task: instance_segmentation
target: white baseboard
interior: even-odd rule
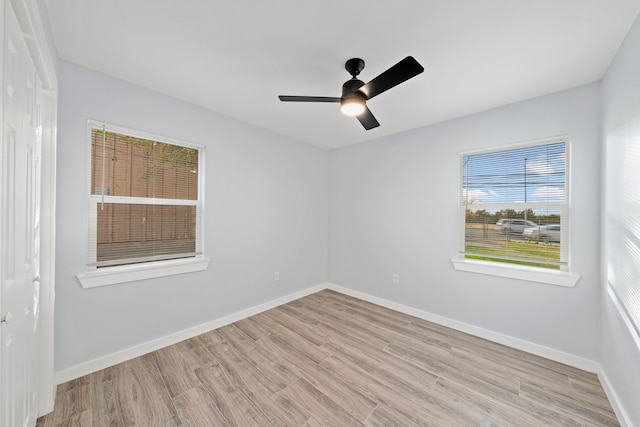
[[[622,427],[633,427],[630,417],[627,412],[623,406],[619,404],[620,401],[616,392],[611,382],[606,373],[601,365],[598,365],[598,370],[597,374],[601,384],[603,388]]]
[[[221,327],[325,289],[329,289],[384,307],[476,336],[534,354],[587,371],[595,373],[601,372],[597,362],[524,340],[516,338],[428,312],[340,286],[328,283],[324,283],[278,298],[194,327],[153,340],[95,359],[67,368],[57,371],[55,376],[56,384],[60,384],[120,363]]]
[[[593,373],[597,373],[599,364],[597,362],[548,347],[479,327],[398,303],[340,286],[328,283],[328,289],[406,314],[444,326],[514,348],[534,354],[539,356]]]
[[[606,373],[600,364],[594,361],[524,340],[492,331],[368,294],[330,283],[323,283],[237,312],[166,336],[61,370],[55,373],[55,384],[60,384],[109,367],[174,344],[276,307],[325,289],[329,289],[352,297],[463,332],[524,351],[597,374],[619,420],[623,427],[633,427],[629,417],[623,406],[618,405],[619,399]]]
[[[322,290],[327,288],[328,284],[324,283],[275,299],[193,327],[156,339],[95,359],[57,371],[55,375],[55,384],[61,384],[143,355],[210,331],[268,310]]]

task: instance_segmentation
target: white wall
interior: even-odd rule
[[[57,76],[59,64],[59,59],[51,27],[47,9],[45,4],[45,0],[36,0],[37,9],[39,16],[40,14],[39,28],[41,28],[46,40],[47,47],[52,54],[52,56],[47,60],[51,60]]]
[[[594,361],[598,358],[599,304],[599,260],[600,178],[599,140],[600,130],[599,85],[593,84],[368,142],[332,151],[330,163],[329,256],[329,282],[374,296],[579,357]],[[572,270],[582,276],[574,289],[465,272],[454,271],[450,261],[458,252],[458,218],[459,152],[507,145],[569,133],[572,139],[571,166],[572,213],[571,258]],[[400,285],[391,284],[394,272],[400,275]]]
[[[624,215],[628,218],[640,218],[640,209],[634,196],[637,196],[640,183],[639,163],[635,162],[628,164],[629,168],[624,165],[614,163],[614,159],[637,159],[640,148],[640,18],[635,22],[613,61],[602,83],[603,153],[607,156],[603,178],[607,189],[604,206],[603,227],[607,244],[616,245],[610,225],[616,222],[615,208],[621,206],[625,208]],[[602,301],[602,338],[600,354],[600,360],[610,385],[617,396],[616,400],[630,425],[640,425],[640,337],[625,323],[623,314],[617,307],[608,291],[607,278],[608,257],[619,248],[609,246],[603,254]],[[636,265],[633,270],[637,271],[640,266]],[[636,277],[631,279],[638,285]]]
[[[327,261],[328,152],[237,121],[61,60],[59,100],[56,301],[56,370],[62,370],[179,331],[210,321],[326,281]],[[87,118],[204,145],[206,150],[206,178],[205,251],[211,261],[208,271],[83,290],[75,276],[84,271],[87,257],[88,143],[86,129]],[[274,282],[275,270],[280,270],[280,281]]]

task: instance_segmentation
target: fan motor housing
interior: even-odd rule
[[[349,80],[343,84],[342,91],[342,96],[343,98],[351,96],[355,94],[358,89],[364,85],[363,81],[356,79],[355,77]],[[361,95],[361,97],[366,99],[362,93],[358,92],[357,95]]]

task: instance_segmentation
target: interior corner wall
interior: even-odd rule
[[[79,365],[170,334],[175,333],[326,282],[328,226],[328,152],[287,138],[67,62],[59,61],[59,105],[57,169],[57,233],[55,355],[57,371]],[[211,260],[207,271],[95,288],[83,289],[75,277],[86,270],[88,237],[89,143],[87,135],[87,118],[202,145],[206,149],[205,218],[205,253]],[[280,281],[274,281],[274,271],[280,271]]]
[[[600,286],[599,275],[600,164],[599,153],[600,113],[599,84],[580,87],[332,151],[330,160],[329,257],[329,283],[480,328],[593,361],[598,359],[598,334]],[[492,148],[566,134],[571,136],[571,267],[580,277],[575,289],[453,270],[451,259],[458,255],[459,152]],[[392,274],[399,274],[400,284],[392,284]]]
[[[640,149],[640,18],[637,18],[606,74],[602,84],[602,152],[605,157],[603,179],[604,198],[603,209],[604,251],[602,259],[602,311],[600,360],[610,386],[615,394],[618,405],[629,425],[640,425],[640,337],[630,324],[625,320],[625,312],[619,308],[608,289],[607,270],[609,252],[616,248],[608,246],[618,243],[609,238],[609,227],[616,223],[616,217],[610,213],[618,206],[623,205],[635,211],[626,211],[625,216],[636,219],[640,213],[636,198],[640,176],[637,169],[640,165],[629,162],[627,166],[615,163],[613,159],[637,158],[637,154]],[[605,189],[616,189],[615,193]],[[629,280],[635,280],[638,285],[636,276]],[[621,197],[627,200],[614,200]],[[635,201],[636,207],[632,206]]]
[[[46,9],[45,0],[36,0],[37,10],[40,16],[40,27],[44,33],[48,48],[50,52],[52,52],[51,60],[57,76],[58,72],[60,59],[59,59],[54,39],[47,8]]]

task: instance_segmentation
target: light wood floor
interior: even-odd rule
[[[521,426],[528,425],[607,426],[619,425],[597,377],[589,373],[326,290],[205,334],[59,386],[54,412],[38,420],[38,426],[291,426]]]

